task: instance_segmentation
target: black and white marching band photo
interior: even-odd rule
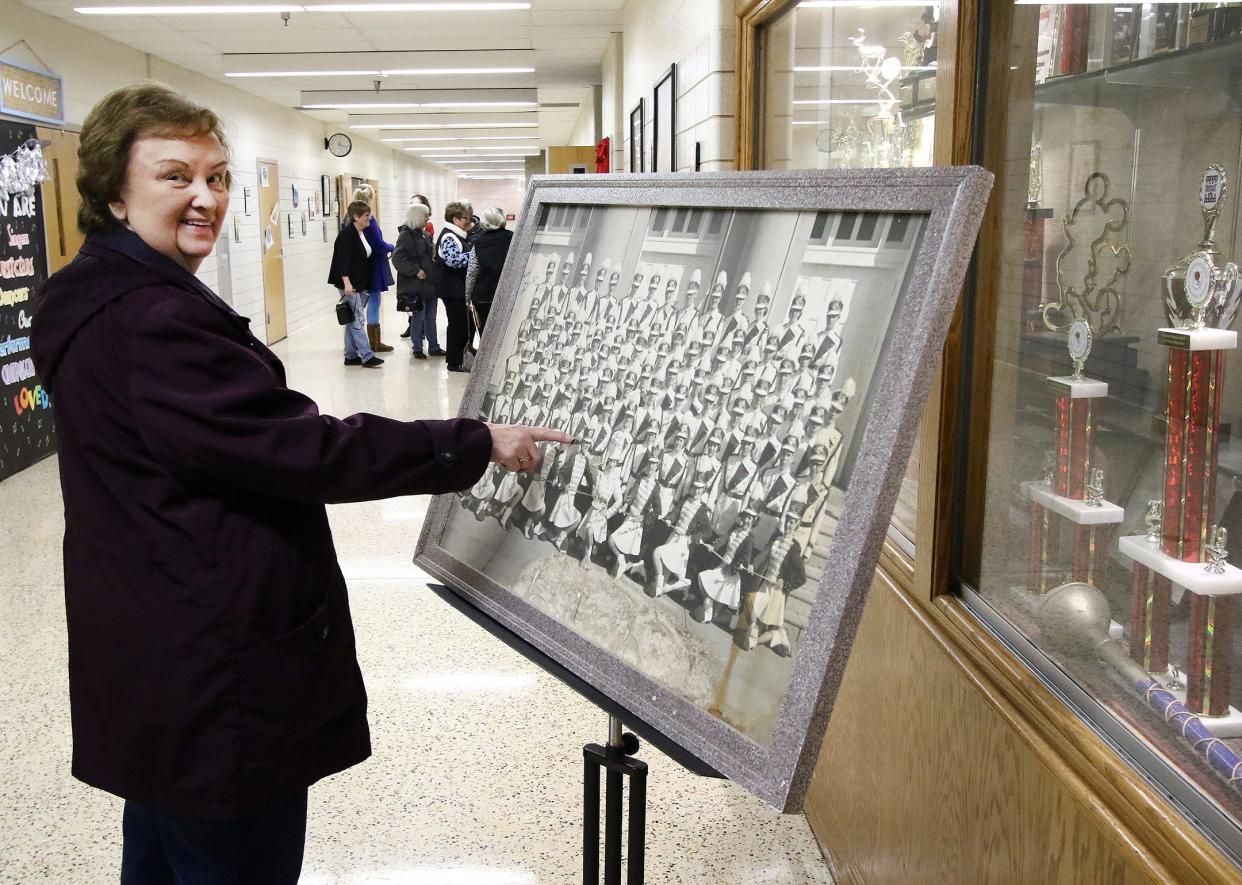
[[[761,743],[770,737],[832,541],[856,456],[856,429],[870,406],[869,382],[885,349],[889,325],[926,220],[917,214],[544,205],[512,313],[502,334],[487,342],[498,349],[482,407],[484,420],[548,425],[573,434],[574,445],[548,448],[538,471],[524,475],[494,468],[464,494],[448,520],[442,544],[501,586]]]

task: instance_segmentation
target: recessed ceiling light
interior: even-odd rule
[[[853,72],[863,74],[867,72],[858,66],[844,65],[811,65],[809,66],[797,66],[793,67],[793,72]],[[933,71],[938,70],[937,66],[919,65],[902,65],[900,69],[904,71]]]
[[[457,123],[396,123],[370,124],[354,124],[349,127],[355,129],[418,130],[451,129],[498,129],[521,128],[536,128],[539,124],[535,122],[494,123],[473,121]],[[385,141],[394,141],[402,139],[381,139]]]

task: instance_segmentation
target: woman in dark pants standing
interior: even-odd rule
[[[432,257],[432,241],[425,229],[429,214],[427,208],[419,202],[412,202],[408,207],[405,222],[399,229],[399,235],[392,259],[397,272],[397,309],[410,313],[409,334],[413,350],[412,355],[417,359],[426,359],[422,344],[425,338],[432,353],[438,351],[436,332],[436,294],[430,279],[434,272]]]
[[[110,93],[88,114],[81,132],[77,185],[82,197],[77,223],[87,236],[78,256],[40,290],[31,336],[34,363],[52,395],[65,523],[63,546],[73,777],[124,799],[121,884],[295,885],[299,877],[305,839],[307,787],[368,757],[367,697],[357,662],[348,598],[324,504],[467,489],[494,460],[510,470],[536,470],[541,458],[538,440],[570,441],[563,433],[462,419],[404,421],[363,413],[342,420],[320,414],[313,400],[287,387],[283,365],[237,313],[194,275],[218,240],[229,207],[229,156],[220,118],[160,84],[140,83]],[[80,881],[102,881],[85,870]]]
[[[457,200],[446,205],[444,215],[446,224],[437,237],[434,259],[436,270],[436,290],[444,305],[448,322],[446,363],[448,370],[454,372],[469,372],[463,362],[469,334],[465,290],[468,255],[467,237],[473,226],[468,205]]]
[[[481,341],[494,296],[513,236],[512,232],[506,229],[505,213],[497,207],[485,210],[481,218],[482,234],[475,240],[474,247],[469,256],[466,287],[466,300],[473,307],[478,320],[478,329]]]

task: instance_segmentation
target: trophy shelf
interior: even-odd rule
[[[1115,107],[1124,111],[1129,104],[1152,98],[1145,90],[1164,89],[1201,92],[1218,91],[1238,98],[1238,67],[1242,65],[1242,35],[1235,35],[1226,39],[1200,44],[1103,69],[1051,78],[1035,87],[1037,102],[1095,107],[1102,106]]]

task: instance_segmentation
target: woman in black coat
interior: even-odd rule
[[[476,240],[470,256],[466,284],[466,298],[477,316],[480,342],[513,236],[512,232],[506,229],[506,216],[500,208],[492,208],[484,211],[480,221],[484,231]]]
[[[348,366],[362,366],[368,368],[377,368],[385,362],[374,354],[366,327],[366,308],[373,273],[372,246],[365,235],[372,216],[369,204],[356,200],[347,207],[348,220],[339,231],[334,245],[328,283],[337,287],[339,293],[351,306],[353,320],[344,326],[344,364]]]
[[[362,413],[343,420],[321,415],[312,400],[286,387],[282,364],[233,309],[193,275],[213,248],[228,210],[230,173],[221,123],[214,113],[157,84],[142,82],[107,95],[86,117],[79,152],[80,226],[88,236],[77,258],[50,279],[39,295],[31,337],[35,364],[53,398],[65,519],[64,565],[74,777],[125,799],[122,885],[160,881],[296,883],[302,862],[307,786],[370,755],[366,703],[344,583],[323,504],[468,489],[493,460],[515,470],[533,470],[540,462],[536,439],[565,440],[563,434],[463,420],[405,422]]]
[[[426,229],[430,210],[420,202],[414,202],[408,207],[405,222],[399,229],[399,237],[391,259],[397,271],[397,309],[410,313],[408,336],[411,340],[413,356],[418,359],[427,359],[423,349],[424,336],[431,356],[445,355],[438,345],[436,325],[437,299],[431,280],[434,270],[432,258],[432,240]]]

